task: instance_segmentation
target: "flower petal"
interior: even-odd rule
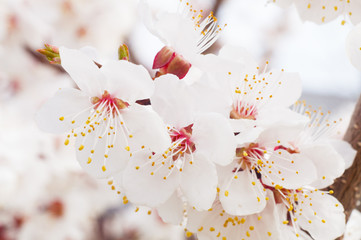
[[[79,88],[83,91],[90,97],[100,96],[104,91],[104,86],[102,83],[103,77],[97,65],[84,53],[81,51],[62,47],[59,49],[61,60],[61,65],[68,73],[75,82]]]
[[[298,216],[299,222],[300,227],[305,230],[309,232],[314,239],[335,239],[343,234],[345,230],[345,218],[344,209],[341,203],[335,198],[327,194],[322,194],[320,191],[316,192],[310,193],[308,198],[302,197],[298,198],[304,203],[300,203],[299,208],[302,208],[302,215]]]
[[[312,161],[304,155],[298,154],[291,154],[283,150],[278,150],[280,151],[273,152],[267,160],[270,163],[263,163],[263,167],[260,172],[262,176],[262,180],[264,184],[274,187],[278,185],[281,187],[289,189],[295,189],[307,185],[311,183],[317,179],[317,175],[316,168]]]
[[[183,169],[181,173],[181,181],[180,186],[183,193],[187,199],[189,204],[199,210],[205,210],[209,209],[212,205],[217,193],[216,189],[218,180],[215,165],[208,160],[204,155],[198,153],[194,155],[193,163],[186,162]]]
[[[157,210],[160,217],[161,217],[164,222],[176,225],[178,225],[182,223],[184,212],[184,204],[180,197],[178,197],[176,192],[174,192],[172,196],[163,204],[159,207],[157,207]]]
[[[53,98],[49,99],[40,109],[37,113],[35,119],[40,129],[47,132],[56,133],[61,133],[66,132],[77,127],[81,124],[84,123],[89,115],[90,109],[92,105],[90,102],[89,97],[80,91],[75,89],[60,89]],[[71,121],[75,121],[73,125]]]
[[[295,73],[279,72],[280,73],[273,72],[273,74],[268,76],[267,79],[270,83],[274,81],[277,83],[276,87],[269,89],[269,97],[271,95],[273,96],[269,100],[273,106],[278,106],[287,107],[292,105],[298,100],[301,95],[302,91],[302,82],[300,78],[299,74]],[[267,97],[268,94],[264,93]]]
[[[353,149],[351,145],[345,141],[341,140],[333,139],[328,141],[330,142],[330,143],[338,153],[340,155],[343,157],[345,164],[345,169],[349,168],[352,165],[357,153],[358,152],[354,149]]]
[[[230,125],[228,120],[223,117],[222,115],[214,113],[207,114],[201,114],[197,116],[194,123],[192,135],[191,139],[196,145],[197,152],[201,152],[211,161],[218,164],[223,166],[228,164],[232,162],[235,152],[237,145],[236,139],[234,136],[233,131]]]
[[[278,213],[273,196],[274,195],[267,190],[269,199],[266,207],[262,213],[245,216],[236,216],[225,213],[220,203],[217,201],[213,204],[212,208],[208,211],[199,212],[191,208],[187,212],[188,216],[187,229],[196,233],[199,240],[238,239],[246,239],[265,240],[263,239],[277,240],[282,239],[280,236],[280,226]]]
[[[123,174],[123,185],[129,200],[135,204],[144,205],[151,207],[157,207],[166,202],[172,195],[178,186],[179,182],[179,176],[178,171],[175,171],[164,180],[164,177],[168,175],[169,171],[168,167],[158,163],[153,166],[152,165],[153,160],[148,158],[153,154],[147,151],[143,151],[136,154],[134,154]],[[151,175],[152,171],[154,175]]]
[[[154,90],[154,85],[152,80],[147,70],[143,66],[134,64],[125,60],[118,61],[109,61],[99,70],[104,74],[105,78],[105,89],[112,95],[122,100],[131,104],[137,100],[147,99],[151,96]]]
[[[126,143],[123,136],[121,136],[122,132],[117,132],[114,136],[113,134],[109,136],[106,134],[102,134],[106,128],[106,122],[102,122],[99,126],[97,126],[96,130],[90,133],[86,133],[85,136],[78,134],[75,145],[76,147],[76,156],[78,161],[81,166],[87,173],[96,178],[106,178],[124,169],[129,160],[130,156],[129,152],[125,150]],[[98,137],[104,135],[101,139]],[[113,145],[113,147],[109,147],[109,145]]]
[[[191,88],[177,77],[173,75],[169,74],[160,77],[155,80],[155,91],[153,96],[151,97],[151,101],[153,109],[161,116],[165,123],[170,125],[176,128],[182,128],[187,126],[193,122],[193,115],[194,111],[193,106],[193,97]]]
[[[312,144],[312,146],[304,147],[301,150],[302,153],[310,159],[312,160],[317,170],[317,174],[318,176],[316,181],[311,184],[313,186],[320,189],[324,188],[332,184],[336,178],[340,177],[343,173],[345,169],[345,163],[342,157],[336,152],[332,146],[324,144]]]
[[[235,169],[227,167],[227,171],[223,174],[219,174],[220,182],[220,193],[219,197],[221,202],[224,209],[227,213],[232,215],[243,216],[252,214],[259,213],[265,208],[266,204],[266,192],[264,192],[264,188],[260,182],[257,178],[256,174],[252,173],[247,169],[236,173],[231,172]]]
[[[316,23],[319,24],[325,23],[333,20],[339,16],[341,10],[337,11],[334,10],[337,9],[341,9],[343,8],[342,4],[346,4],[344,2],[336,0],[328,0],[326,1],[312,1],[312,4],[306,1],[294,1],[300,16],[304,21],[308,20]],[[327,7],[325,8],[322,7],[326,5]]]
[[[152,110],[151,107],[147,107],[136,104],[129,107],[127,111],[123,111],[122,115],[125,124],[132,136],[130,141],[132,148],[139,149],[143,148],[142,146],[148,147],[148,148],[157,153],[164,151],[167,147],[171,145],[171,141],[165,125],[162,120],[157,113]]]
[[[352,30],[348,35],[346,39],[346,51],[349,58],[351,62],[357,69],[361,70],[361,52],[360,48],[361,36],[361,24],[360,22],[357,26],[352,29]]]

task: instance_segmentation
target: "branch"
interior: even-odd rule
[[[358,151],[355,159],[353,164],[350,168],[346,170],[342,177],[336,180],[335,182],[331,187],[335,192],[334,196],[343,204],[345,210],[346,216],[347,221],[353,209],[358,208],[356,209],[361,210],[360,204],[358,203],[361,199],[361,95],[356,106],[349,126],[344,137],[344,140],[350,143],[354,149]]]

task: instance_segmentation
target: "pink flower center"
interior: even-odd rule
[[[170,130],[170,135],[172,142],[172,146],[175,147],[171,150],[175,153],[177,154],[173,155],[173,160],[177,160],[180,157],[184,155],[184,153],[189,153],[187,154],[193,153],[196,149],[194,142],[191,140],[192,134],[192,128],[193,124],[190,125],[179,130],[173,129]]]
[[[116,109],[115,108],[119,109],[118,110],[127,108],[129,105],[128,103],[118,98],[111,96],[106,89],[101,97],[102,98],[95,97],[91,98],[91,102],[96,106],[93,108],[97,109],[101,106],[103,106],[111,108],[113,113],[115,113]]]
[[[255,106],[246,104],[247,105],[239,104],[235,108],[234,105],[232,110],[230,113],[230,118],[233,119],[243,119],[256,120],[257,112],[257,110]]]

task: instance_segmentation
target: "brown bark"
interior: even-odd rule
[[[346,216],[347,221],[353,209],[358,208],[356,209],[361,210],[361,206],[359,202],[361,199],[361,95],[356,106],[349,126],[344,137],[344,140],[350,143],[354,149],[358,151],[355,159],[353,164],[350,168],[346,170],[343,176],[336,180],[334,184],[330,187],[335,191],[334,196],[344,205]]]

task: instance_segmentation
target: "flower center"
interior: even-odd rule
[[[170,148],[174,154],[173,156],[173,160],[176,161],[179,157],[183,157],[184,153],[189,153],[187,154],[193,153],[196,149],[195,144],[191,141],[192,133],[192,128],[193,124],[190,125],[179,130],[173,129],[169,130],[169,132],[172,142],[172,148]]]
[[[118,109],[118,110],[127,108],[129,105],[128,103],[121,100],[122,99],[112,97],[108,92],[108,91],[105,90],[101,98],[96,97],[92,97],[91,99],[91,103],[95,105],[95,109],[104,104],[117,107]],[[114,108],[113,111],[115,110]]]
[[[238,160],[239,168],[238,166],[238,171],[241,171],[247,168],[250,169],[254,170],[258,164],[259,165],[262,166],[263,164],[262,160],[264,156],[264,151],[262,148],[261,149],[257,143],[250,143],[247,147],[237,148],[236,151],[236,156]],[[236,169],[232,171],[235,173]]]
[[[243,119],[256,120],[257,112],[257,110],[255,106],[253,105],[251,105],[239,103],[237,106],[233,106],[233,107],[230,113],[230,118],[233,119]]]

